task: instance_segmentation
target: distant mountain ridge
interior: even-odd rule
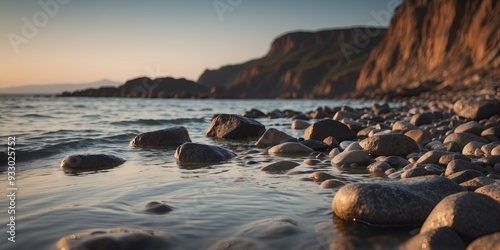
[[[0,88],[0,94],[57,94],[66,91],[74,91],[84,89],[93,88],[97,88],[101,87],[106,86],[116,87],[122,83],[106,79],[103,79],[98,81],[89,83],[71,84],[70,83],[64,84],[65,83],[56,84],[29,85],[14,87]]]

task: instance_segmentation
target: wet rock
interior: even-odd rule
[[[333,158],[334,157],[341,153],[339,149],[337,148],[332,149],[329,153],[328,156]]]
[[[449,227],[464,237],[469,238],[475,238],[500,231],[500,203],[487,196],[472,192],[462,192],[450,195],[437,204],[425,221],[421,229],[421,234],[442,227]]]
[[[500,109],[499,105],[495,102],[487,100],[482,100],[478,101],[472,100],[460,100],[455,103],[453,107],[453,111],[458,115],[465,118],[474,120],[478,121],[482,119],[488,118],[498,113]]]
[[[345,183],[339,180],[331,179],[329,179],[324,181],[320,184],[320,188],[325,189],[331,189],[340,187],[345,185]]]
[[[493,249],[497,249],[500,245],[500,232],[496,232],[496,233],[489,234],[478,238],[473,241],[467,246],[466,250],[478,250]]]
[[[454,132],[457,133],[462,133],[464,132],[474,134],[480,136],[483,130],[484,129],[482,125],[481,125],[476,121],[471,121],[460,125],[455,128]]]
[[[308,121],[310,120],[310,116],[309,118],[306,114],[298,114],[290,118],[293,120],[299,120]]]
[[[382,181],[374,183],[359,183],[349,184],[341,188],[336,194],[332,203],[332,209],[336,215],[346,220],[355,220],[372,224],[385,225],[408,225],[419,224],[423,222],[434,207],[439,201],[448,195],[467,190],[443,176],[426,176],[416,177],[399,181]]]
[[[215,244],[208,249],[213,250],[264,250],[271,249],[266,246],[256,241],[250,239],[242,238],[230,238]]]
[[[334,157],[331,162],[333,166],[334,165],[341,166],[347,164],[365,164],[371,161],[371,157],[365,151],[361,150],[354,150],[350,151],[346,151],[342,152]]]
[[[313,166],[317,165],[321,163],[322,163],[322,161],[318,159],[306,159],[303,161],[306,165]]]
[[[254,120],[238,115],[225,114],[221,114],[214,118],[206,134],[211,137],[227,139],[245,139],[251,137],[258,137],[262,135],[265,130],[265,126],[258,122]]]
[[[266,117],[266,114],[260,110],[256,109],[252,109],[249,111],[244,112],[242,116],[249,118],[259,118]]]
[[[437,250],[444,249],[455,249],[457,250],[461,249],[465,249],[465,245],[460,236],[454,231],[447,227],[443,227],[441,228],[435,229],[424,233],[418,234],[408,240],[401,245],[400,250],[429,249],[429,250],[433,249]]]
[[[477,189],[490,184],[494,183],[496,182],[492,179],[484,176],[479,176],[481,177],[477,177],[465,182],[462,182],[460,185],[464,187],[470,191],[474,191]]]
[[[355,138],[356,134],[347,127],[347,126],[340,122],[332,120],[326,119],[328,120],[322,120],[317,122],[313,124],[304,131],[304,137],[307,141],[307,139],[311,139],[323,141],[327,136],[332,136],[339,142],[346,140],[350,140]]]
[[[411,138],[419,144],[421,145],[425,145],[431,141],[432,139],[432,135],[428,130],[418,129],[413,129],[415,130],[410,130],[403,134]]]
[[[173,210],[174,209],[170,206],[166,205],[166,204],[155,201],[151,201],[153,202],[148,202],[145,206],[144,212],[145,211],[146,213],[157,214],[159,214],[158,215],[167,213]]]
[[[467,181],[477,177],[484,176],[484,174],[480,172],[475,170],[474,170],[469,169],[462,171],[449,175],[448,178],[453,181],[459,184]]]
[[[122,164],[126,161],[119,157],[111,155],[103,154],[77,154],[73,155],[67,156],[62,160],[60,167],[65,169],[73,171],[83,171],[105,169],[112,168]]]
[[[401,176],[401,179],[405,179],[410,178],[421,176],[429,175],[429,172],[423,167],[416,167],[406,170],[405,171]]]
[[[413,152],[418,152],[419,148],[416,142],[412,139],[404,135],[400,134],[388,134],[384,135],[379,135],[367,138],[361,141],[360,144],[364,151],[365,151],[371,155],[407,155]]]
[[[264,132],[264,133],[258,140],[255,144],[258,147],[266,147],[278,145],[281,141],[289,139],[293,137],[284,132],[281,131],[274,128],[269,128],[269,129]]]
[[[300,165],[301,164],[291,161],[279,161],[266,166],[261,168],[261,170],[270,173],[282,173],[294,168]]]
[[[451,152],[434,150],[432,151],[428,151],[417,160],[417,163],[424,164],[430,163],[433,164],[439,164],[439,160],[443,155],[447,155],[452,154]]]
[[[391,165],[384,161],[378,161],[369,165],[367,168],[371,173],[383,173],[392,167]]]
[[[334,176],[324,172],[315,172],[311,174],[310,173],[309,178],[310,178],[314,180],[316,182],[322,182],[326,180],[332,179],[336,178]]]
[[[460,153],[468,142],[475,141],[484,143],[488,143],[488,141],[482,137],[469,133],[452,133],[445,138],[444,143],[450,142],[452,141],[456,143],[457,143],[461,150],[460,149]]]
[[[204,162],[218,162],[228,160],[235,157],[236,155],[235,153],[229,150],[219,146],[210,145],[195,143],[184,143],[176,149],[174,156],[176,160],[182,163],[197,162],[201,163]]]
[[[426,112],[426,113],[417,114],[413,115],[410,121],[410,123],[414,125],[419,126],[432,123],[433,119],[434,119],[434,115],[431,113]]]
[[[56,244],[56,249],[83,249],[90,250],[113,249],[127,250],[150,249],[172,249],[178,246],[172,236],[166,233],[147,230],[143,230],[122,228],[116,228],[118,229],[92,231],[76,234],[71,234],[60,239]]]
[[[305,140],[298,142],[310,148],[314,151],[326,151],[329,147],[328,145],[321,141],[315,140],[311,140]]]
[[[479,193],[490,197],[494,199],[498,202],[500,203],[500,184],[499,182],[495,182],[495,183],[490,184],[479,188],[474,191],[477,193]]]
[[[285,142],[287,143],[282,143],[275,146],[274,146],[268,150],[268,153],[272,155],[299,155],[308,154],[314,151],[310,148],[300,143],[294,142]]]
[[[178,126],[161,130],[143,133],[137,135],[134,139],[130,141],[129,145],[132,147],[152,147],[156,148],[169,147],[176,147],[186,142],[191,142],[188,132],[184,126]]]
[[[295,221],[290,219],[280,218],[271,218],[253,222],[243,226],[237,236],[241,237],[245,237],[261,239],[276,239],[296,234],[300,231],[297,226],[299,224]]]
[[[299,130],[306,129],[311,125],[309,122],[299,119],[295,119],[297,120],[293,120],[291,127],[291,129],[295,130]]]

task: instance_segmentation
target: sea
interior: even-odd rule
[[[8,169],[7,163],[0,166],[1,191],[0,208],[0,249],[52,249],[61,237],[88,231],[121,228],[161,231],[172,235],[183,249],[206,249],[219,242],[236,237],[254,240],[272,249],[328,249],[332,242],[355,238],[360,238],[382,248],[396,245],[410,237],[409,230],[373,227],[355,222],[346,222],[334,216],[331,209],[331,203],[337,189],[321,189],[318,183],[300,180],[309,174],[292,175],[288,173],[270,174],[259,170],[264,166],[282,160],[298,161],[297,171],[325,171],[348,183],[363,181],[378,181],[385,177],[373,175],[364,169],[342,169],[327,163],[310,167],[302,162],[312,156],[290,157],[268,156],[263,149],[254,148],[255,139],[243,140],[219,140],[205,136],[214,114],[240,114],[254,108],[266,112],[288,109],[305,112],[324,106],[332,107],[346,105],[354,108],[369,107],[372,103],[352,101],[316,100],[252,100],[85,98],[25,95],[2,95],[0,99],[0,150],[15,152],[14,169]],[[168,128],[174,126],[185,126],[193,142],[222,146],[233,150],[239,157],[218,164],[184,167],[179,165],[174,158],[175,149],[147,149],[130,147],[129,142],[140,133]],[[62,159],[70,154],[91,154],[96,153],[112,154],[126,159],[126,163],[111,169],[70,174],[59,167]],[[296,225],[292,231],[268,235],[252,230],[253,225],[275,219],[291,220]],[[275,128],[296,137],[303,137],[304,130],[291,130],[291,118],[257,118],[267,128]],[[143,206],[153,200],[173,206],[173,211],[161,215],[146,213]],[[9,150],[9,137],[15,137],[15,143]],[[11,208],[14,191],[14,209]],[[247,164],[251,160],[258,164]]]

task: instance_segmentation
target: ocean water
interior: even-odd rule
[[[7,185],[7,165],[0,166],[1,192],[0,207],[1,249],[50,249],[63,236],[95,229],[127,228],[162,231],[173,235],[184,249],[205,249],[219,241],[237,236],[250,238],[274,249],[328,249],[331,242],[355,236],[385,247],[397,244],[410,236],[407,231],[375,228],[356,223],[347,223],[334,217],[331,211],[331,202],[337,189],[320,189],[319,184],[298,180],[308,175],[270,174],[259,171],[262,166],[285,159],[296,161],[302,165],[293,170],[325,171],[349,182],[379,180],[383,177],[370,175],[366,170],[340,169],[327,164],[310,167],[301,162],[308,156],[290,158],[271,156],[261,153],[246,154],[256,141],[250,140],[239,141],[219,140],[206,137],[205,133],[214,114],[223,113],[240,114],[255,107],[265,112],[277,109],[289,109],[306,112],[324,105],[331,107],[345,105],[356,107],[369,106],[369,103],[322,100],[189,100],[167,99],[77,98],[62,98],[46,96],[0,96],[0,150],[7,151],[7,137],[16,136],[16,232],[15,243],[8,241]],[[178,165],[173,157],[175,149],[142,149],[129,147],[128,143],[136,134],[181,125],[187,128],[192,141],[227,147],[237,153],[239,157],[220,164],[186,168]],[[65,156],[77,153],[105,153],[120,156],[127,160],[124,164],[113,169],[75,174],[65,172],[58,166]],[[279,237],[270,238],[248,235],[249,224],[271,218],[282,218],[296,221],[297,230]],[[300,138],[304,132],[290,129],[291,119],[256,119],[268,128],[273,127]],[[151,201],[160,201],[172,206],[175,210],[162,215],[144,213],[144,205]],[[253,165],[245,164],[250,159],[260,163]]]

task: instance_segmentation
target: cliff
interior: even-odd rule
[[[377,90],[381,93],[394,91],[402,88],[427,90],[435,88],[456,87],[462,88],[480,82],[500,80],[500,1],[494,0],[476,0],[472,1],[460,0],[406,0],[395,12],[386,35],[382,41],[371,51],[367,60],[361,70],[356,85],[356,92],[361,95]]]
[[[356,27],[345,29],[326,30],[317,32],[296,32],[283,35],[273,41],[268,52],[264,57],[246,62],[241,64],[224,66],[216,70],[206,70],[198,80],[198,84],[211,88],[211,97],[220,98],[325,98],[339,96],[354,91],[359,71],[367,58],[369,52],[382,38],[386,31],[385,29],[370,27]]]

